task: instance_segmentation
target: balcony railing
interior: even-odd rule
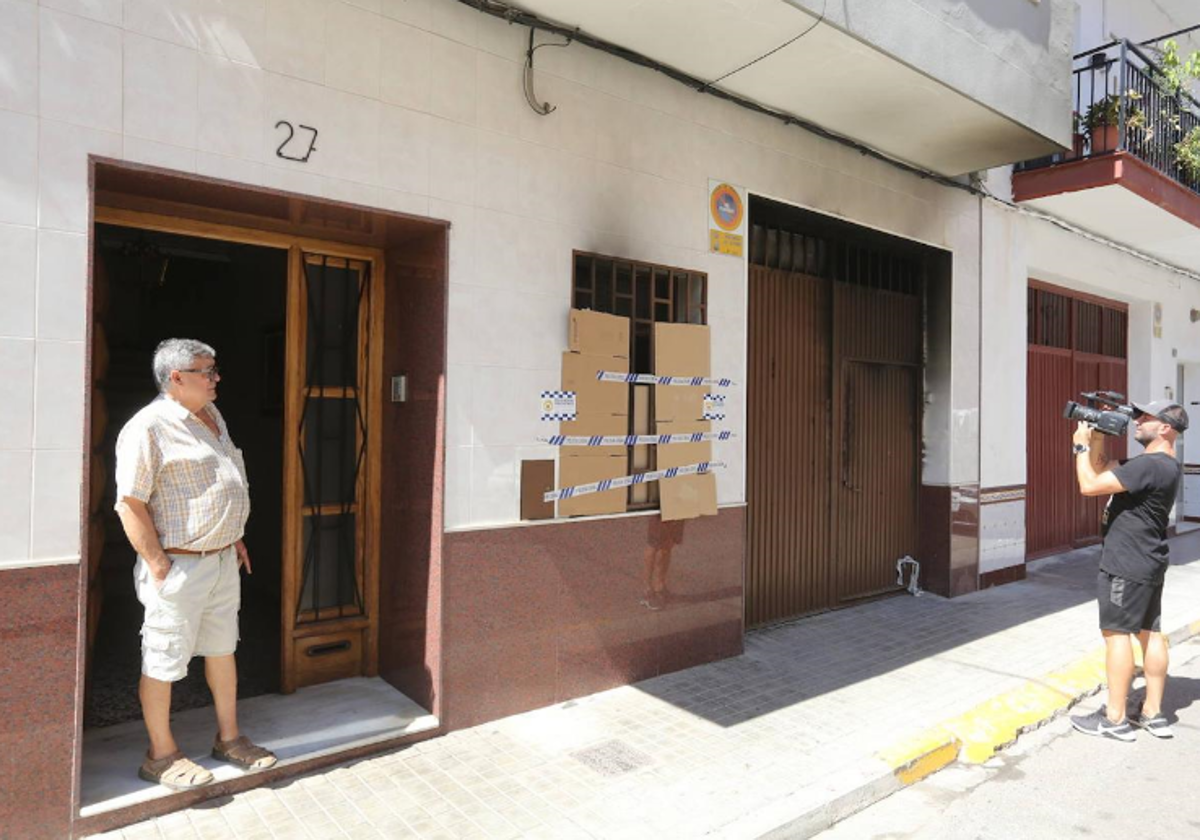
[[[1159,61],[1160,51],[1153,45],[1165,39],[1139,44],[1126,40],[1118,40],[1074,56],[1073,83],[1074,118],[1073,148],[1069,151],[1019,164],[1016,171],[1026,171],[1084,159],[1097,158],[1123,150],[1194,191],[1200,192],[1200,173],[1181,165],[1177,148],[1200,123],[1200,105],[1184,86],[1173,92]]]

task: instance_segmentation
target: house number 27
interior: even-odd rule
[[[316,142],[318,135],[318,129],[301,124],[295,125],[285,120],[279,120],[274,128],[278,129],[282,127],[286,129],[287,134],[277,148],[276,153],[278,157],[288,160],[303,162],[307,162],[312,153],[316,150]],[[293,145],[292,141],[296,138],[296,128],[310,133],[307,146],[302,155],[297,153],[299,149],[303,147],[303,140],[298,140]]]

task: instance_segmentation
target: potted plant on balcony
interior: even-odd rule
[[[1175,158],[1181,172],[1190,180],[1196,181],[1200,176],[1200,125],[1190,130],[1179,143],[1174,146]]]
[[[1081,119],[1078,111],[1072,111],[1072,149],[1064,155],[1065,160],[1075,160],[1083,157],[1086,143],[1086,135],[1082,132]]]
[[[1122,95],[1111,93],[1090,105],[1084,115],[1083,122],[1088,135],[1091,154],[1118,150],[1120,134],[1120,112]],[[1135,104],[1141,95],[1131,90],[1126,96],[1126,126],[1127,140],[1130,131],[1137,130],[1147,131],[1146,114]]]

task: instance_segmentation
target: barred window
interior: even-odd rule
[[[707,275],[703,272],[576,251],[574,255],[572,286],[573,307],[627,317],[631,320],[629,357],[631,372],[654,374],[654,326],[655,322],[707,324]],[[630,388],[629,434],[654,434],[653,385],[635,385]],[[633,509],[657,508],[658,488],[654,483],[629,487],[628,508]],[[656,463],[654,447],[633,447],[629,453],[630,474],[655,470]]]

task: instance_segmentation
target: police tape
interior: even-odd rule
[[[545,493],[543,497],[543,502],[552,502],[627,487],[638,484],[684,476],[708,473],[712,469],[726,466],[721,462],[699,462],[701,463],[609,479],[570,487]]]
[[[539,442],[546,443],[552,446],[581,447],[660,445],[705,442],[730,440],[734,435],[729,431],[718,431],[656,435],[596,436],[581,436],[559,435],[538,438]]]
[[[608,371],[597,371],[596,377],[597,381],[674,386],[693,386],[732,387],[736,385],[734,381],[726,378],[659,376],[651,374],[625,373]]]

